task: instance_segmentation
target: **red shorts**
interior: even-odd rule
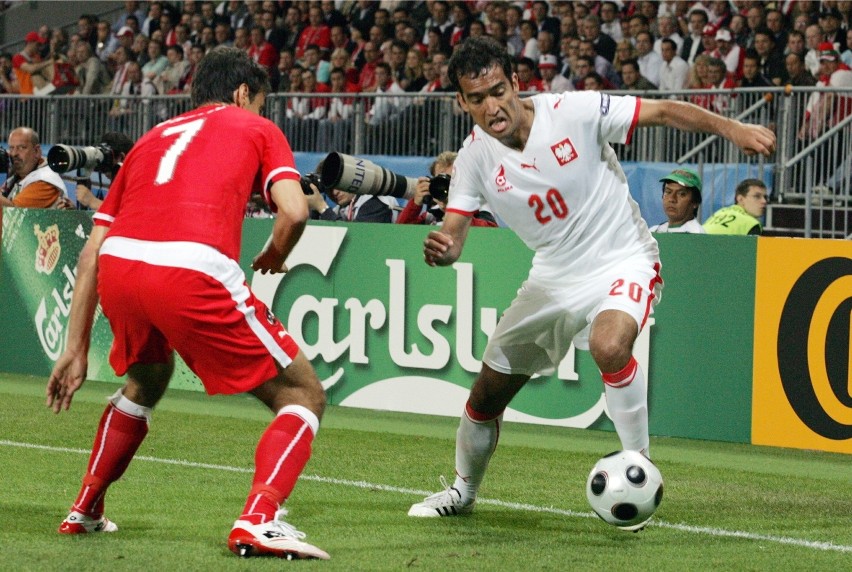
[[[249,289],[243,272],[236,262],[209,246],[186,242],[150,242],[111,236],[102,245],[99,260],[98,290],[103,310],[110,323],[114,338],[109,361],[118,376],[124,375],[130,366],[137,363],[165,363],[174,349],[198,376],[209,394],[246,392],[274,377],[296,357],[299,348],[278,319]]]

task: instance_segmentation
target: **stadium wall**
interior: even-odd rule
[[[852,301],[852,243],[845,241],[685,235],[660,235],[665,287],[661,301],[636,345],[635,355],[651,379],[649,399],[652,434],[852,453],[852,389],[849,384]],[[312,223],[288,260],[288,275],[254,275],[248,265],[271,231],[271,220],[246,219],[241,261],[255,292],[275,310],[312,361],[334,405],[456,416],[460,413],[488,337],[528,271],[532,253],[507,229],[472,229],[461,261],[449,268],[428,268],[422,261],[423,227],[398,225]],[[0,370],[45,376],[64,347],[68,312],[74,285],[77,256],[91,228],[90,213],[3,209],[0,255]],[[587,352],[571,350],[554,375],[533,379],[512,403],[506,420],[571,427],[613,430],[605,410],[599,373]],[[106,319],[96,316],[88,375],[93,379],[117,381],[106,363],[111,337]],[[201,390],[200,381],[180,362],[172,387]]]

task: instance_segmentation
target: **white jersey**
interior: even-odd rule
[[[668,221],[659,225],[656,225],[650,228],[650,232],[663,233],[685,233],[706,234],[706,231],[700,223],[695,219],[691,219],[680,226],[672,227],[670,226]]]
[[[659,257],[658,247],[629,192],[626,177],[609,143],[628,143],[637,122],[640,100],[631,96],[621,97],[590,91],[556,94],[539,94],[530,98],[535,107],[535,117],[524,152],[508,148],[476,126],[463,144],[454,165],[447,210],[470,216],[485,203],[535,252],[530,278],[543,284],[564,286],[566,282],[582,280],[635,256],[657,261]]]

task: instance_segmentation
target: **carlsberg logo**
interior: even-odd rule
[[[495,329],[500,309],[475,306],[474,265],[470,263],[454,263],[456,294],[454,304],[425,304],[412,308],[407,273],[420,272],[420,267],[410,268],[414,259],[421,265],[424,273],[435,272],[422,264],[417,253],[405,259],[384,258],[384,269],[379,269],[375,256],[370,257],[360,242],[358,247],[349,249],[347,256],[359,257],[365,276],[383,272],[387,275],[388,291],[366,300],[359,298],[318,297],[310,293],[297,294],[291,305],[277,314],[287,316],[287,329],[308,357],[318,366],[317,357],[324,362],[341,364],[323,382],[324,387],[338,389],[348,371],[347,385],[363,386],[350,393],[348,386],[339,404],[367,408],[458,416],[467,395],[467,389],[445,378],[447,368],[459,364],[471,383],[481,366],[480,356],[474,355],[474,341],[479,334],[473,326],[478,319],[481,333],[488,337]],[[347,227],[309,226],[286,262],[291,272],[301,265],[309,266],[326,277],[346,238]],[[602,383],[598,374],[581,382],[594,388],[593,404],[579,414],[553,419],[527,411],[506,410],[505,419],[572,427],[588,427],[606,411]],[[286,288],[285,274],[255,274],[251,280],[254,293],[271,308],[279,288]],[[560,382],[575,385],[580,381],[575,368],[575,352],[573,347],[556,371]],[[638,362],[648,372],[649,330],[653,320],[649,320],[633,349]],[[418,332],[428,341],[429,352],[407,341],[405,329],[416,323]],[[370,332],[386,331],[387,351],[370,339]],[[342,322],[336,318],[342,313],[348,314],[349,332],[335,331]],[[398,372],[377,380],[377,369],[387,370],[389,360]],[[313,323],[315,343],[306,342],[303,328]],[[446,336],[452,317],[454,324],[453,335]]]

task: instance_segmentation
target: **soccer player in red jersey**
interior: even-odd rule
[[[47,405],[56,413],[69,407],[74,394],[85,381],[93,317],[99,299],[114,335],[109,361],[118,376],[127,375],[126,384],[111,397],[99,425],[81,490],[58,532],[69,534],[117,531],[117,525],[104,517],[104,497],[110,484],[121,477],[147,433],[153,409],[166,390],[173,370],[173,354],[176,350],[202,381],[208,394],[249,392],[277,414],[257,444],[253,482],[246,504],[228,539],[229,549],[242,556],[268,554],[290,558],[330,558],[326,552],[303,541],[305,535],[280,518],[287,512],[279,506],[288,498],[308,458],[326,401],[324,391],[309,361],[274,315],[250,290],[238,261],[245,204],[253,190],[261,191],[277,216],[270,239],[251,264],[260,273],[287,271],[284,262],[303,232],[309,213],[290,146],[279,128],[259,115],[270,90],[267,73],[238,48],[216,48],[199,63],[190,94],[195,109],[157,125],[133,146],[94,219],[95,226],[80,256],[69,322],[67,348],[56,364],[46,387]]]

